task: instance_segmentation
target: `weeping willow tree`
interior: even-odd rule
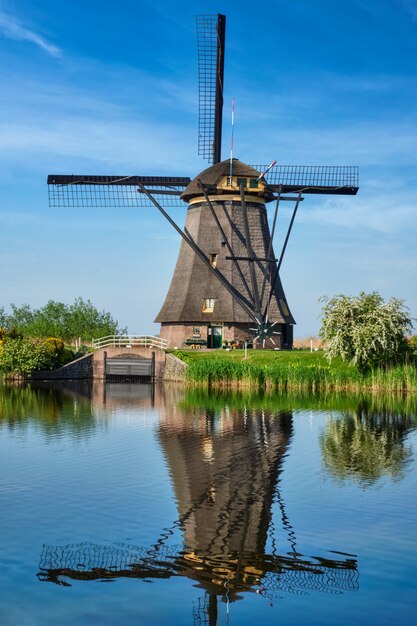
[[[354,479],[361,483],[370,484],[385,476],[398,480],[402,478],[406,467],[412,456],[412,449],[405,441],[405,436],[408,430],[412,425],[412,418],[401,415],[381,412],[368,414],[360,409],[354,413],[345,413],[339,418],[330,417],[324,431],[320,436],[320,443],[323,462],[327,470],[338,479]]]
[[[385,366],[403,361],[405,356],[410,351],[406,336],[412,329],[412,320],[402,300],[393,297],[386,303],[376,291],[369,294],[362,292],[356,297],[341,295],[331,298],[323,297],[322,322],[320,334],[325,343],[326,356],[330,362],[336,357],[340,357],[345,361],[357,366],[361,372],[374,367]]]

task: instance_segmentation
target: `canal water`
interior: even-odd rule
[[[51,386],[0,387],[0,626],[212,625],[410,625],[416,623],[417,557],[416,438],[416,399],[346,396],[294,396],[225,394],[172,386],[76,384],[67,387]]]

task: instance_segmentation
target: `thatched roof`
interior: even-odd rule
[[[212,165],[206,169],[195,177],[189,184],[181,195],[182,199],[187,202],[194,197],[203,195],[197,180],[201,179],[203,183],[208,189],[210,194],[223,193],[231,193],[230,189],[219,187],[219,183],[226,177],[230,176],[230,159]],[[237,159],[232,159],[232,176],[246,178],[258,178],[261,173],[252,167],[244,163]],[[253,195],[265,197],[269,200],[273,198],[273,193],[265,183],[258,189],[254,189],[250,191]]]

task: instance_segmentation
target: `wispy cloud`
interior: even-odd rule
[[[49,126],[24,119],[12,126],[0,122],[0,162],[8,156],[10,166],[11,162],[23,164],[30,163],[32,170],[39,166],[43,167],[48,163],[55,162],[60,168],[68,158],[79,167],[89,165],[96,168],[106,163],[108,167],[133,171],[165,170],[169,173],[185,167],[191,162],[193,154],[191,141],[184,142],[184,134],[180,128],[159,125],[157,129],[150,128],[148,124],[141,122],[123,121],[119,119],[97,121],[92,118],[82,119],[69,116],[62,120],[54,120],[54,124]],[[38,155],[37,165],[34,164],[34,155]]]
[[[111,169],[148,172],[163,171],[169,173],[177,171],[193,172],[196,153],[196,137],[195,118],[186,112],[174,125],[171,118],[177,109],[186,108],[188,100],[183,98],[177,86],[168,81],[163,81],[157,86],[152,79],[141,81],[141,86],[123,91],[116,89],[117,94],[115,98],[109,96],[108,90],[91,90],[59,83],[55,85],[46,79],[35,82],[31,79],[10,77],[8,90],[0,102],[0,163],[6,160],[9,166],[30,164],[31,169],[50,169],[53,162],[57,168],[69,166],[72,159],[72,168],[92,167],[96,169],[105,164]],[[152,105],[148,105],[143,93],[148,93],[148,85],[155,86]],[[154,114],[155,106],[161,111],[156,124]],[[137,110],[130,104],[141,101],[141,107]],[[30,102],[26,93],[31,93]]]
[[[0,34],[7,38],[19,41],[28,41],[34,44],[52,56],[57,57],[63,56],[60,48],[48,42],[47,40],[37,33],[27,28],[18,21],[16,17],[0,9]]]
[[[344,121],[327,128],[317,128],[300,120],[298,127],[286,127],[277,123],[269,125],[268,131],[262,137],[262,142],[259,141],[261,127],[251,128],[248,124],[237,136],[236,144],[238,144],[240,154],[245,153],[252,154],[251,160],[255,162],[269,160],[263,155],[268,154],[287,164],[337,164],[344,165],[348,163],[357,165],[376,166],[388,165],[409,167],[416,164],[417,144],[417,135],[414,124],[407,120],[399,120],[388,125],[377,120],[354,124],[350,124]],[[261,149],[264,154],[256,154]]]
[[[324,200],[316,201],[316,206],[310,208],[306,206],[299,218],[300,222],[310,225],[340,229],[344,232],[374,234],[388,236],[394,234],[415,233],[415,208],[407,193],[399,194],[384,194],[383,189],[373,197],[369,192],[362,199],[360,195],[356,198],[348,197],[334,197]],[[308,198],[310,206],[313,200]]]

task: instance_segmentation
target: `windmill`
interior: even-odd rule
[[[306,194],[336,194],[355,195],[358,190],[358,168],[354,166],[330,166],[248,165],[236,159],[221,160],[221,149],[226,18],[222,15],[197,16],[197,39],[199,78],[199,128],[198,151],[211,165],[192,180],[188,177],[158,176],[124,176],[48,175],[49,203],[51,207],[156,207],[181,237],[182,241],[175,269],[165,301],[155,320],[161,324],[161,337],[168,339],[168,346],[203,345],[212,348],[252,341],[258,346],[291,349],[294,321],[280,280],[280,270],[298,208]],[[279,257],[275,256],[273,245],[279,207],[285,201],[293,203],[292,214]],[[185,201],[188,205],[185,227],[181,228],[166,210],[170,207],[183,206]],[[275,203],[270,231],[266,206],[270,201]]]

